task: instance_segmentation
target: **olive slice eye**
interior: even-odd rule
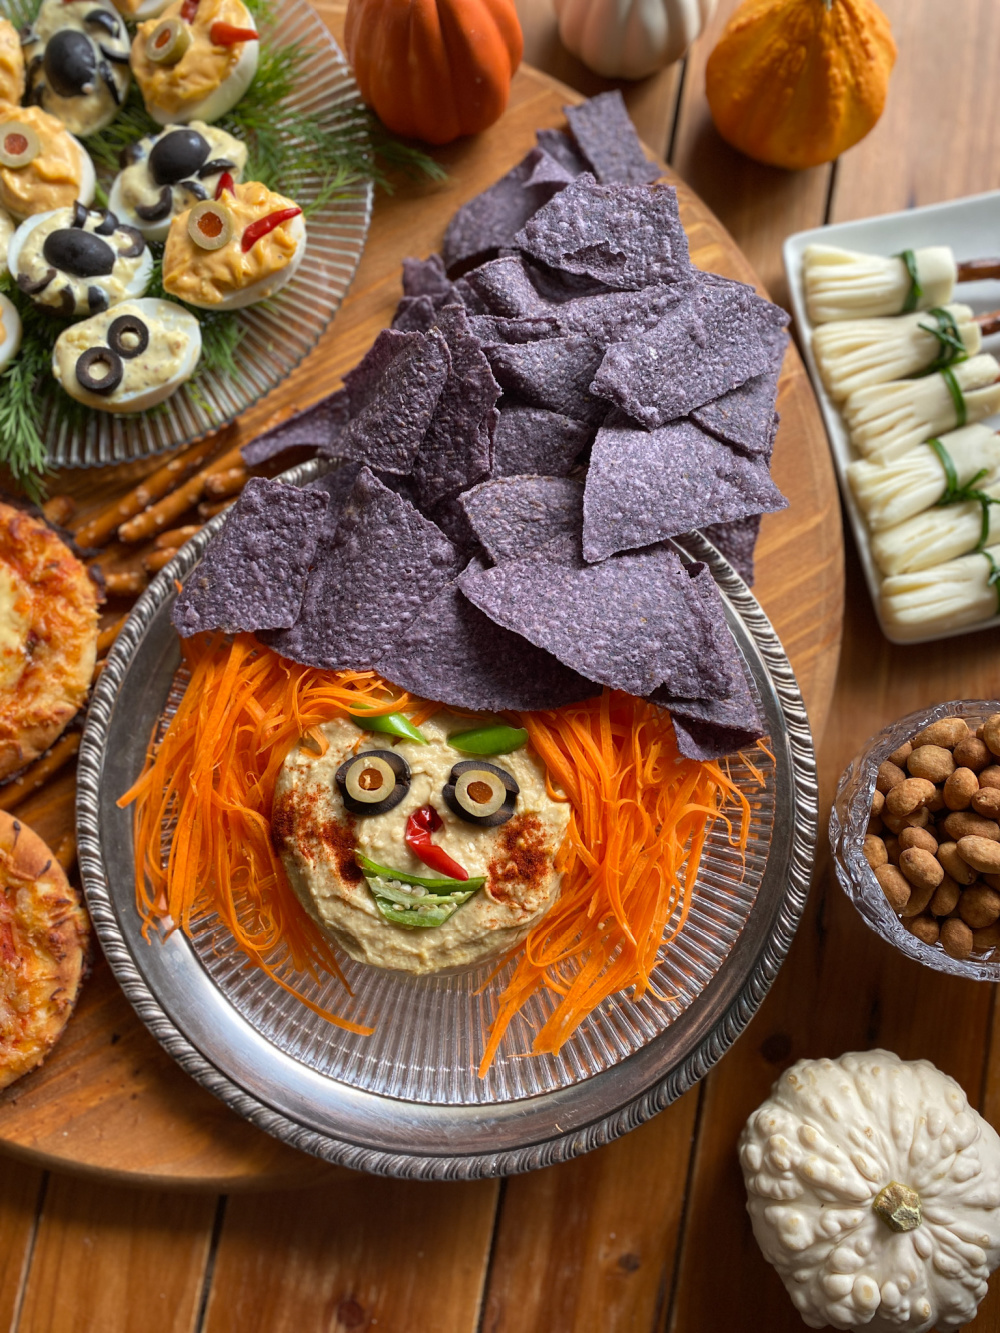
[[[455,815],[466,822],[485,827],[496,827],[510,819],[514,813],[519,792],[519,786],[511,774],[498,766],[470,759],[454,766],[442,794],[446,804]]]
[[[121,315],[114,320],[108,329],[108,343],[110,348],[122,358],[130,359],[142,354],[149,345],[149,329],[142,319],[133,315]]]
[[[124,371],[121,359],[116,352],[107,347],[94,347],[83,352],[76,363],[76,374],[78,382],[82,387],[92,393],[103,395],[111,394],[121,383]]]
[[[173,65],[180,61],[190,45],[191,35],[188,26],[178,18],[167,18],[160,22],[147,39],[145,50],[147,58],[154,63],[164,65]]]
[[[374,815],[386,813],[400,803],[408,793],[411,776],[409,766],[402,757],[390,750],[362,751],[345,761],[335,774],[335,781],[348,810],[358,815]]]
[[[27,166],[40,154],[40,143],[37,133],[32,127],[22,122],[10,121],[0,128],[0,164],[10,168],[17,168]]]
[[[188,232],[191,238],[200,248],[211,251],[223,248],[232,239],[235,229],[232,215],[224,205],[214,200],[208,200],[193,206],[188,219]]]

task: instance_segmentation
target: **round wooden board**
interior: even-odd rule
[[[145,1030],[99,957],[66,1033],[46,1064],[0,1095],[0,1148],[43,1166],[80,1171],[128,1183],[223,1191],[312,1183],[335,1176],[337,1170],[282,1145],[238,1118],[182,1072]],[[533,147],[536,128],[565,125],[561,108],[579,95],[535,70],[523,67],[515,77],[508,112],[489,132],[436,153],[449,174],[443,183],[404,185],[391,197],[380,195],[359,273],[337,319],[315,351],[287,382],[227,431],[227,445],[253,436],[272,418],[305,406],[334,389],[390,319],[401,293],[400,262],[407,255],[424,256],[439,248],[446,223],[458,205],[496,180]],[[843,555],[839,503],[823,427],[801,362],[793,346],[786,359],[778,393],[781,416],[773,463],[774,478],[790,502],[787,510],[764,518],[758,552],[756,592],[793,661],[817,736],[826,722],[839,652],[843,605]],[[667,172],[678,188],[693,259],[701,267],[754,283],[754,273],[726,230],[690,189]],[[156,464],[145,463],[59,476],[51,489],[76,497],[81,518],[130,488]],[[18,809],[18,814],[52,844],[72,826],[73,777],[66,774]],[[337,32],[338,8],[316,6]]]

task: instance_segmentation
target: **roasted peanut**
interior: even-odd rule
[[[984,884],[977,884],[964,890],[959,898],[958,911],[963,921],[973,929],[981,929],[995,924],[1000,917],[1000,893]]]
[[[902,818],[914,813],[934,796],[934,783],[924,778],[909,778],[895,785],[886,796],[883,817]]]
[[[938,852],[938,841],[926,828],[908,827],[902,830],[899,835],[899,844],[901,849],[912,848],[920,848],[934,855]]]
[[[958,853],[964,861],[979,873],[1000,874],[1000,842],[978,836],[964,836],[957,841]]]
[[[970,735],[956,745],[952,754],[956,765],[968,768],[978,773],[991,762],[991,753],[983,740]]]
[[[889,756],[889,760],[900,767],[905,767],[908,759],[913,749],[911,742],[905,742]]]
[[[918,890],[928,887],[933,891],[941,882],[945,873],[942,866],[930,852],[918,847],[908,847],[901,850],[899,868],[913,887]],[[1000,851],[1000,844],[996,845]]]
[[[940,931],[939,923],[932,917],[923,915],[913,917],[905,921],[906,928],[915,936],[928,945],[932,945],[938,942]]]
[[[890,833],[887,835],[883,835],[883,842],[886,848],[889,861],[892,865],[898,865],[899,859],[902,849],[897,836]]]
[[[972,950],[973,940],[972,930],[962,919],[951,917],[942,923],[940,931],[940,941],[945,951],[952,957],[958,960],[963,960],[968,958]]]
[[[996,820],[1000,819],[1000,788],[987,787],[978,789],[971,799],[971,805],[973,810],[984,817]]]
[[[907,774],[902,768],[886,759],[879,767],[876,779],[876,789],[885,795],[894,787],[907,779]]]
[[[935,886],[928,884],[919,886],[914,884],[911,888],[910,897],[900,913],[902,917],[906,918],[920,914],[927,910],[936,890]]]
[[[992,763],[979,773],[979,782],[981,788],[1000,788],[1000,765]]]
[[[943,790],[943,803],[951,811],[960,811],[969,808],[971,802],[980,789],[977,775],[969,768],[956,768],[945,780]]]
[[[1000,891],[1000,875],[996,875],[988,873],[982,875],[983,880],[991,887]]]
[[[945,874],[941,883],[935,891],[929,903],[929,910],[934,916],[943,917],[950,915],[955,909],[958,903],[961,890],[959,885],[950,875]]]
[[[973,930],[973,947],[975,951],[992,951],[1000,942],[1000,921],[991,926],[978,930]]]
[[[901,911],[909,900],[911,889],[909,883],[897,867],[890,864],[886,864],[877,868],[874,874],[892,908],[896,911]]]
[[[937,859],[946,872],[950,876],[960,885],[968,885],[973,883],[977,877],[976,873],[960,855],[956,842],[952,841],[940,842],[937,853]]]
[[[914,750],[907,761],[907,769],[913,777],[926,779],[936,784],[944,782],[954,771],[956,766],[951,752],[941,746],[928,744]]]
[[[866,833],[871,834],[878,835],[882,833],[884,826],[882,819],[876,816],[869,817],[869,820],[866,829]]]
[[[873,870],[879,866],[888,863],[888,855],[883,840],[877,836],[867,835],[864,840],[862,851],[868,863]]]
[[[1000,713],[989,716],[983,725],[983,740],[993,755],[1000,756]]]
[[[952,812],[945,818],[943,826],[948,835],[957,842],[963,837],[968,836],[987,838],[995,841],[1000,840],[1000,823],[984,818],[969,811]]]
[[[930,724],[912,739],[913,750],[926,745],[934,745],[952,749],[969,734],[969,728],[963,719],[953,717],[940,719]]]
[[[926,802],[924,808],[930,812],[935,813],[945,808],[945,804],[941,789],[936,787],[934,796]]]

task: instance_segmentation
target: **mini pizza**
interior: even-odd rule
[[[201,202],[214,199],[225,176],[236,182],[241,181],[247,158],[247,149],[239,140],[222,130],[197,120],[189,126],[168,126],[158,135],[146,137],[129,146],[123,153],[123,169],[115,179],[109,197],[110,208],[124,221],[140,230],[149,241],[165,241],[174,216]]]
[[[41,1064],[63,1032],[74,1007],[87,967],[89,922],[78,895],[48,847],[34,831],[8,813],[0,811],[0,1090]]]
[[[88,207],[94,198],[96,179],[93,163],[83,147],[56,117],[39,108],[0,104],[0,207],[19,222],[37,214],[68,206],[77,201]]]
[[[187,123],[196,120],[211,122],[220,118],[237,103],[249,87],[257,70],[259,44],[254,17],[241,0],[175,0],[158,19],[139,24],[132,48],[132,68],[150,115],[158,124]]]
[[[22,323],[18,310],[6,296],[0,294],[0,371],[1,373],[16,355],[20,347],[22,334]]]
[[[129,66],[130,43],[125,23],[109,0],[43,0],[37,16],[25,33],[24,54],[27,60],[28,99],[56,117],[73,133],[85,136],[98,132],[114,119],[127,95],[131,77]]]
[[[0,18],[0,103],[18,104],[24,95],[25,85],[25,70],[21,39],[14,25],[7,18]]]
[[[202,202],[173,219],[163,257],[163,285],[166,292],[189,304],[210,310],[235,310],[272,296],[293,278],[306,250],[306,228],[302,210],[293,201],[273,192],[259,182],[250,182],[223,190],[219,199]]]
[[[53,352],[53,375],[70,396],[97,410],[111,412],[134,412],[146,410],[167,398],[194,374],[203,347],[198,319],[175,303],[151,298],[115,304],[110,310],[69,326],[57,339]]]
[[[84,702],[92,679],[97,647],[97,591],[84,566],[46,524],[15,508],[0,503],[0,779],[7,776],[43,753],[60,735]]]
[[[153,258],[140,231],[121,223],[106,209],[90,210],[79,204],[31,217],[18,228],[8,247],[8,264],[19,288],[37,305],[70,320],[96,314],[128,298],[141,297],[148,286],[153,267]]]

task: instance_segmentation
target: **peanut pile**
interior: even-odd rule
[[[942,718],[924,729],[880,764],[863,851],[888,901],[912,934],[928,944],[939,943],[952,958],[965,960],[974,952],[991,954],[1000,942],[1000,715],[992,714],[974,735],[962,718]]]

